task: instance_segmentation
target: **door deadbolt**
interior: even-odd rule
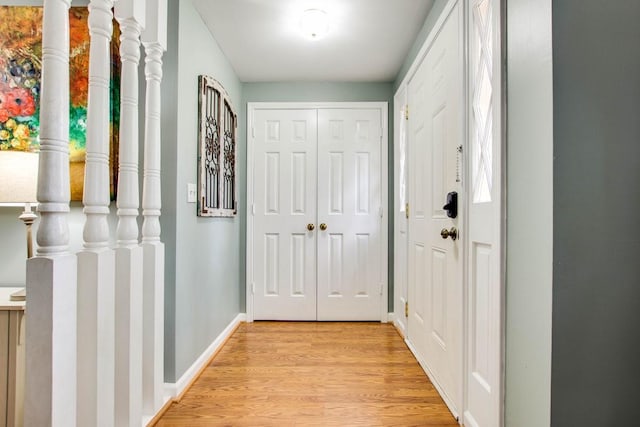
[[[315,229],[315,225],[311,223],[307,224],[307,230],[309,231],[313,231]]]
[[[443,239],[447,239],[449,237],[453,240],[455,241],[458,237],[458,231],[455,227],[451,227],[450,231],[445,228],[442,229],[440,234]]]
[[[325,231],[327,229],[327,225],[325,223],[321,223],[319,226],[320,230]]]

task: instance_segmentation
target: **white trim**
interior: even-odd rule
[[[176,398],[184,392],[191,382],[209,360],[214,353],[220,349],[227,339],[228,339],[239,324],[246,321],[246,315],[243,313],[239,313],[216,338],[211,344],[185,372],[176,383],[165,383],[165,400]]]
[[[464,213],[462,224],[465,233],[469,237],[470,209],[470,196],[471,192],[469,184],[472,176],[470,162],[471,143],[470,134],[470,91],[469,78],[470,72],[469,49],[469,22],[468,18],[469,8],[469,1],[463,1],[460,9],[461,17],[460,52],[463,69],[461,70],[462,86],[462,130],[463,134],[462,179],[461,191],[462,195],[462,206]],[[467,380],[469,351],[468,343],[469,329],[469,294],[468,290],[470,261],[469,240],[467,236],[464,241],[462,252],[462,297],[463,311],[462,320],[463,324],[462,328],[461,359],[461,382],[460,386],[461,394],[460,411],[463,415],[459,421],[463,423],[468,406],[467,396],[468,384]]]
[[[384,101],[364,101],[360,102],[247,102],[247,111],[249,113],[255,110],[286,109],[296,110],[299,109],[380,109],[388,106],[388,102]]]
[[[254,174],[254,156],[255,132],[252,131],[254,126],[254,103],[248,102],[247,107],[246,150],[247,156],[246,171],[247,169],[246,188],[246,221],[245,276],[245,302],[246,320],[249,324],[254,321],[253,286],[253,241],[252,237],[254,232],[254,221],[255,209],[253,196],[254,192],[253,178]]]
[[[389,292],[388,281],[388,271],[389,241],[388,231],[390,218],[388,198],[389,192],[389,168],[388,161],[389,145],[388,102],[380,103],[365,103],[368,105],[377,105],[381,110],[382,141],[381,148],[381,169],[382,205],[381,238],[382,236],[381,249],[382,282],[381,323],[387,323],[389,318],[388,313]]]
[[[382,189],[381,200],[382,205],[381,240],[381,263],[382,269],[381,273],[382,291],[380,313],[380,321],[384,323],[388,322],[388,305],[389,297],[388,274],[388,228],[389,220],[388,197],[389,192],[388,185],[388,178],[389,170],[388,163],[389,141],[388,102],[247,102],[247,184],[246,201],[247,211],[246,254],[246,322],[253,322],[253,260],[252,256],[253,250],[253,202],[254,188],[253,184],[254,172],[254,148],[255,138],[253,130],[254,122],[254,114],[255,110],[284,109],[365,109],[380,110],[381,114],[382,137],[381,152],[381,185]]]
[[[442,28],[444,23],[459,0],[449,0],[443,9],[441,13],[424,42],[421,48],[415,57],[413,62],[403,78],[394,96],[404,87],[408,85],[409,82],[418,69],[419,66],[426,55],[436,37]]]
[[[396,328],[400,333],[405,340],[407,340],[407,328],[406,328],[404,323],[400,322],[397,318],[394,318],[393,323]]]

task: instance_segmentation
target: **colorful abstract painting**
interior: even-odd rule
[[[42,50],[42,7],[25,7],[4,6],[0,8],[0,156],[5,150],[39,152],[39,106],[41,90]],[[90,38],[88,28],[88,9],[84,7],[71,7],[69,14],[70,36],[70,46],[69,71],[70,75],[69,136],[71,191],[71,200],[82,200],[86,146],[87,105]],[[119,69],[118,50],[119,31],[114,22],[114,34],[112,46],[111,99],[110,111],[111,117],[111,193],[113,198],[115,193],[117,174],[117,145],[119,114]]]

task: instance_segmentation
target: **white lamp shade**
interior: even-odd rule
[[[25,203],[33,203],[37,202],[37,191],[38,169],[39,153],[12,151],[0,151],[0,204],[8,205],[12,204],[21,205]]]

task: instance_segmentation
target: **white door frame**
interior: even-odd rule
[[[253,278],[253,250],[254,214],[253,210],[254,190],[254,149],[255,145],[254,126],[254,111],[262,109],[379,109],[381,113],[382,140],[381,145],[381,213],[382,217],[380,234],[381,238],[382,295],[381,299],[380,316],[381,322],[386,323],[388,319],[388,225],[389,221],[388,204],[388,153],[389,149],[388,132],[388,102],[247,102],[247,193],[246,197],[247,215],[246,244],[246,322],[254,322],[254,311],[253,296],[255,285]]]
[[[495,53],[499,56],[502,66],[501,87],[497,88],[499,92],[499,100],[495,105],[499,105],[501,109],[498,135],[500,136],[500,159],[501,169],[498,183],[493,184],[501,187],[501,217],[499,221],[500,236],[499,240],[500,248],[499,254],[500,272],[500,302],[499,311],[500,327],[499,348],[494,352],[500,360],[493,360],[500,365],[499,377],[500,415],[499,425],[504,426],[504,370],[505,352],[504,348],[505,338],[505,300],[506,208],[505,192],[506,160],[505,142],[506,138],[506,109],[504,88],[506,79],[504,72],[505,55],[504,42],[504,33],[506,14],[504,1],[497,1],[500,8],[500,52]],[[469,160],[466,155],[469,151],[469,111],[467,106],[469,102],[469,51],[468,40],[469,22],[468,18],[469,8],[469,0],[449,0],[446,4],[399,86],[395,96],[399,97],[403,91],[407,90],[409,81],[412,79],[455,5],[460,2],[464,9],[464,22],[461,40],[463,44],[464,82],[463,101],[465,106],[463,113],[464,120],[463,163],[463,191],[461,203],[464,207],[464,211],[468,212],[470,192],[468,187],[470,174]],[[469,299],[468,291],[469,281],[469,252],[466,243],[463,252],[463,272],[464,306],[465,316],[463,325],[463,366],[461,366],[462,378],[466,379],[468,374],[468,363],[469,351],[468,347],[469,333],[468,327]],[[464,414],[467,407],[467,384],[465,380],[463,386],[463,399],[460,415]],[[463,230],[469,230],[469,215],[466,215],[463,222]],[[399,109],[404,106],[394,105],[394,116],[399,114]],[[404,312],[400,313],[394,312],[393,317],[404,316]],[[409,110],[409,120],[412,115]],[[394,301],[398,298],[394,294]]]
[[[393,113],[394,127],[393,147],[394,151],[394,195],[392,209],[394,213],[394,224],[393,231],[394,248],[393,255],[394,277],[393,314],[391,319],[403,338],[407,338],[407,328],[408,318],[407,314],[408,284],[408,242],[407,238],[408,222],[408,215],[406,210],[407,184],[408,140],[407,95],[408,90],[407,86],[400,86],[394,98],[394,109]],[[400,161],[404,161],[404,169],[400,170]],[[405,184],[401,189],[400,185],[401,181]]]

